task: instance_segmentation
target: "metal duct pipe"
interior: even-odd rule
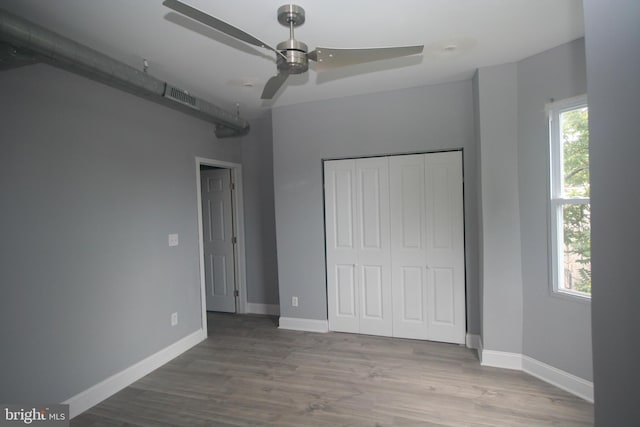
[[[16,48],[33,53],[36,59],[110,85],[133,94],[210,122],[216,124],[216,136],[221,138],[246,135],[251,127],[247,121],[214,105],[170,85],[150,75],[111,58],[97,51],[0,9],[0,40]]]

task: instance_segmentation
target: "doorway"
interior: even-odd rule
[[[201,290],[202,324],[205,331],[207,323],[207,310],[246,313],[246,269],[244,239],[244,224],[242,178],[242,165],[219,160],[196,157],[196,180],[198,215],[199,257]],[[211,240],[218,241],[218,246],[212,251]],[[220,250],[228,252],[225,256]]]

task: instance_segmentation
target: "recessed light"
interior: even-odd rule
[[[246,78],[233,79],[226,82],[228,86],[236,87],[246,89],[251,89],[255,87],[260,84],[258,78],[250,77],[244,77]]]
[[[453,58],[467,53],[477,45],[477,41],[472,38],[464,36],[460,36],[435,41],[425,47],[426,54],[430,53],[436,57],[449,58]]]

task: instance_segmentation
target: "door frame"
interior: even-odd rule
[[[198,234],[199,254],[199,268],[201,291],[202,324],[203,330],[207,332],[206,290],[204,264],[203,220],[202,215],[202,200],[200,166],[211,166],[230,170],[232,182],[235,186],[232,196],[233,226],[233,232],[237,239],[237,243],[234,248],[236,288],[239,292],[236,309],[236,313],[246,313],[247,299],[246,280],[245,238],[242,175],[242,164],[200,157],[195,158],[196,179]]]

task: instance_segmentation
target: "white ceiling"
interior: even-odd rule
[[[291,77],[272,101],[262,101],[260,97],[264,83],[276,73],[274,54],[267,50],[248,45],[182,16],[162,5],[162,0],[1,0],[0,7],[93,48],[137,68],[142,68],[143,57],[149,61],[149,74],[189,91],[199,97],[232,111],[239,102],[242,116],[253,118],[261,116],[272,107],[324,99],[413,87],[470,78],[476,68],[516,61],[583,36],[582,0],[389,0],[385,2],[369,0],[296,0],[306,11],[306,22],[296,30],[296,39],[305,42],[311,50],[317,47],[338,48],[365,48],[425,44],[424,55],[359,65],[318,73],[311,67],[308,73]],[[274,46],[288,37],[288,29],[277,22],[276,11],[286,0],[182,0],[188,4],[227,22]],[[443,49],[451,45],[458,46],[453,52]]]

